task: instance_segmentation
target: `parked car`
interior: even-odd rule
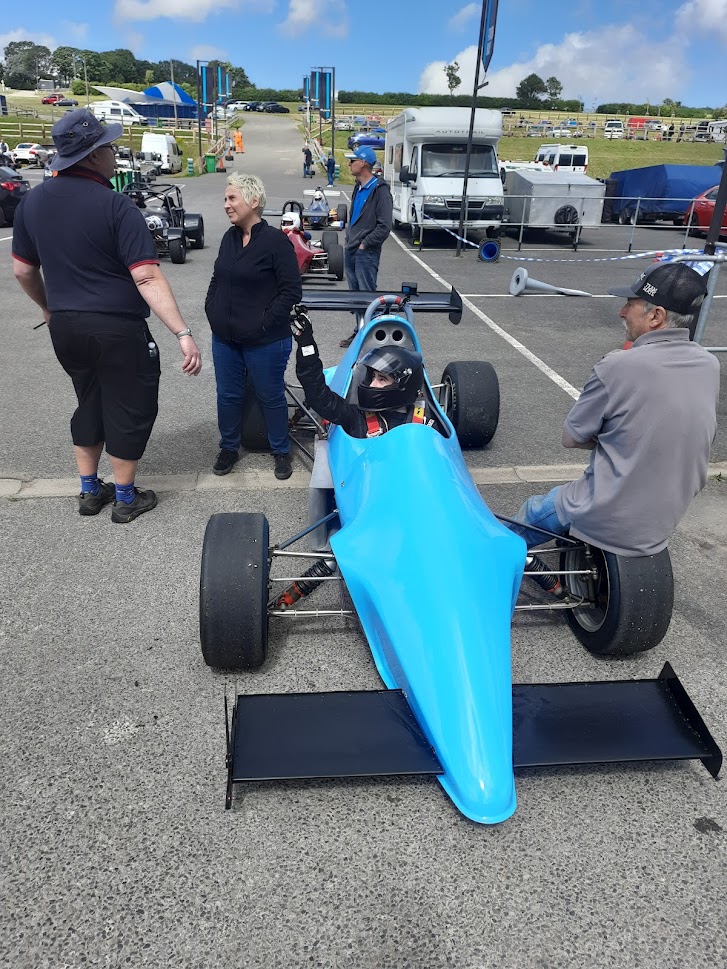
[[[63,107],[75,107],[79,104],[78,100],[68,97],[63,97],[55,102],[56,106]]]
[[[606,120],[604,127],[604,137],[608,139],[623,139],[625,136],[625,127],[623,122],[619,120]]]
[[[290,113],[290,109],[278,103],[272,103],[267,105],[264,109],[266,113]]]
[[[696,197],[693,203],[684,214],[684,224],[689,226],[689,232],[696,234],[706,233],[710,226],[714,211],[719,186],[715,186]],[[727,210],[724,210],[720,235],[727,235]]]
[[[358,147],[367,146],[371,147],[375,149],[383,150],[385,146],[385,129],[381,128],[377,128],[370,132],[360,132],[348,138],[348,148],[352,150]]]
[[[243,111],[253,111],[257,110],[258,105],[262,102],[254,100],[249,102],[243,107]]]
[[[34,143],[19,143],[11,153],[11,156],[16,165],[26,164],[41,167],[47,162],[48,157],[48,153],[40,144]]]
[[[0,166],[0,227],[8,224],[12,224],[15,210],[24,196],[30,189],[30,183],[11,168],[6,166]]]
[[[65,97],[61,94],[52,94],[42,98],[41,103],[45,105],[52,105],[57,103]]]

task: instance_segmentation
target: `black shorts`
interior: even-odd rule
[[[104,442],[108,454],[126,460],[138,460],[143,454],[158,412],[158,390],[160,374],[159,351],[144,318],[100,313],[63,311],[52,314],[49,327],[55,353],[64,369],[72,379],[79,404],[71,420],[71,432],[74,445],[88,448]]]

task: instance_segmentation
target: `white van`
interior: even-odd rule
[[[107,123],[112,122],[121,122],[124,126],[137,125],[148,125],[148,119],[140,114],[133,108],[124,102],[112,100],[96,102],[90,105],[91,110],[95,117]]]
[[[384,176],[392,190],[394,225],[409,225],[415,238],[421,239],[424,229],[445,228],[456,231],[459,226],[468,135],[471,112],[467,107],[426,107],[406,109],[388,123],[385,139]],[[466,227],[486,230],[490,237],[499,235],[504,211],[503,190],[496,148],[502,135],[502,115],[498,110],[476,109],[468,182]]]
[[[182,171],[183,165],[183,153],[174,136],[170,134],[151,132],[145,132],[142,137],[141,148],[141,153],[145,160],[157,163],[157,170],[161,173],[173,174]]]
[[[542,144],[536,153],[534,161],[554,171],[586,174],[588,165],[589,155],[587,145]]]

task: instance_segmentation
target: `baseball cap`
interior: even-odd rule
[[[373,148],[366,146],[362,146],[357,148],[352,152],[345,154],[345,157],[351,159],[359,159],[372,166],[376,163],[377,157]]]
[[[638,298],[681,315],[687,315],[697,310],[707,292],[706,284],[701,275],[684,263],[658,263],[646,269],[631,287],[617,287],[609,290],[610,295],[628,298]]]
[[[84,108],[69,112],[53,125],[51,132],[57,152],[50,166],[52,170],[58,171],[66,169],[78,163],[97,148],[111,144],[123,134],[123,127],[119,122],[107,125],[100,122],[90,110]]]

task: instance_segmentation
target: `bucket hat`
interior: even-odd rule
[[[84,108],[69,112],[54,124],[51,132],[57,152],[50,166],[52,170],[59,171],[75,165],[97,148],[111,144],[123,134],[123,127],[119,122],[107,125],[100,122],[90,110]]]

